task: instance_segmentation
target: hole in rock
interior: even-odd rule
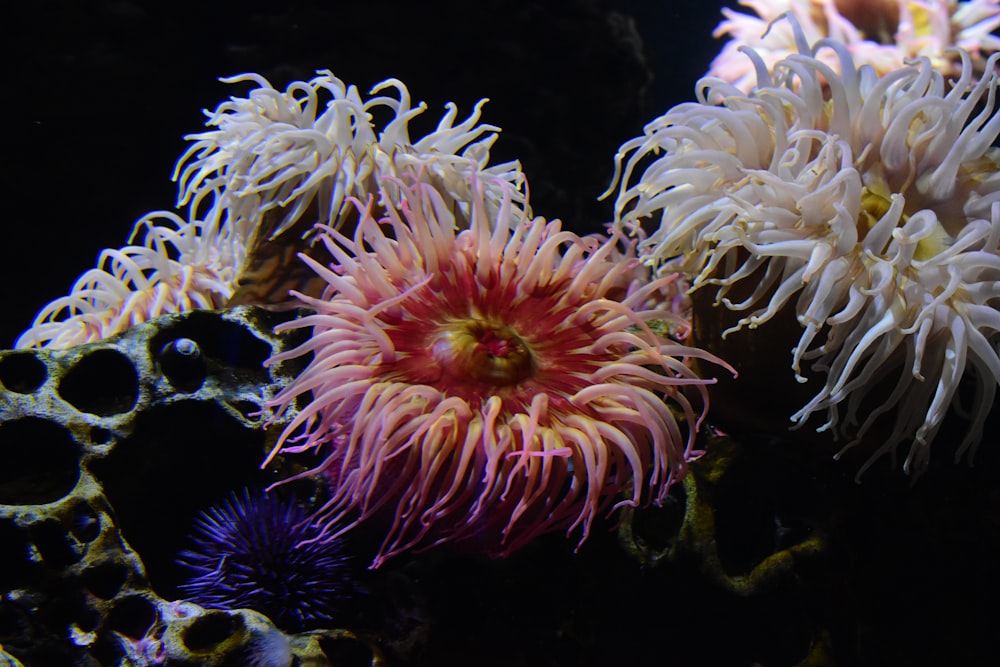
[[[60,396],[80,411],[101,416],[110,416],[128,412],[134,407],[138,398],[138,375],[131,361],[124,355],[116,350],[107,348],[96,350],[85,356],[67,372],[59,384],[58,391]]]
[[[117,595],[127,580],[129,570],[124,564],[112,561],[104,561],[88,568],[81,574],[82,583],[86,590],[100,599],[110,599]]]
[[[31,352],[13,352],[0,357],[0,383],[9,390],[16,393],[27,394],[35,392],[46,380],[48,376],[46,365]]]
[[[53,519],[49,519],[33,525],[29,529],[32,540],[47,567],[55,569],[61,569],[79,561],[82,557],[84,550],[78,549],[60,522]]]
[[[212,649],[244,629],[244,622],[241,616],[232,615],[219,611],[211,611],[196,620],[183,632],[182,639],[185,646],[193,652],[204,652]]]
[[[50,503],[60,499],[72,491],[79,477],[79,448],[67,430],[57,424],[38,417],[28,417],[0,423],[0,504],[14,504],[25,505]]]
[[[123,635],[136,640],[143,638],[149,631],[155,622],[157,617],[156,610],[153,604],[145,598],[138,596],[129,596],[115,602],[105,621],[105,626]]]

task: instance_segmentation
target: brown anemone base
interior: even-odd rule
[[[692,345],[709,351],[730,363],[739,372],[737,377],[719,373],[717,384],[711,387],[711,411],[713,423],[726,432],[738,436],[764,433],[784,439],[832,443],[832,435],[814,431],[822,423],[817,419],[795,429],[790,417],[813,397],[823,379],[814,373],[805,384],[798,382],[791,367],[792,350],[803,332],[792,311],[786,309],[757,329],[746,327],[725,335],[725,331],[735,326],[749,312],[731,310],[721,303],[716,304],[715,291],[709,287],[692,292]],[[731,294],[732,301],[739,301],[743,296],[735,288]]]

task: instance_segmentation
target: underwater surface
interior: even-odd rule
[[[813,421],[792,432],[788,416],[803,403],[790,380],[785,337],[772,376],[767,349],[732,345],[711,350],[755,382],[745,390],[709,358],[695,363],[720,378],[694,447],[707,453],[684,467],[683,480],[642,491],[641,507],[612,509],[617,500],[603,497],[583,542],[579,523],[525,513],[540,533],[508,553],[497,547],[499,526],[461,523],[460,539],[432,531],[395,552],[386,532],[406,542],[424,518],[396,530],[384,507],[332,541],[315,513],[331,492],[315,475],[261,491],[324,462],[316,452],[265,459],[307,392],[270,404],[309,365],[309,355],[263,363],[307,339],[303,329],[273,329],[303,313],[251,306],[167,315],[105,340],[65,351],[8,351],[44,305],[67,292],[103,249],[122,247],[134,222],[149,211],[175,209],[174,165],[206,120],[202,112],[252,87],[220,83],[218,77],[256,71],[279,89],[327,69],[365,94],[377,82],[396,77],[429,109],[410,123],[412,138],[431,132],[451,101],[463,120],[483,97],[482,121],[503,128],[490,150],[490,164],[520,160],[533,212],[580,236],[601,231],[615,215],[613,198],[597,200],[612,180],[618,148],[671,107],[694,99],[695,86],[724,42],[710,36],[721,18],[720,3],[589,1],[563,2],[275,3],[23,2],[7,10],[4,200],[12,204],[0,248],[6,306],[0,329],[0,664],[51,667],[66,665],[763,665],[980,665],[995,662],[1000,528],[997,415],[987,417],[973,467],[952,457],[970,427],[960,415],[945,416],[927,471],[917,479],[885,456],[855,480],[869,453],[855,449],[834,461],[840,446]],[[694,397],[688,414],[676,400],[670,407],[685,434],[702,405]],[[552,487],[570,496],[583,465],[578,459]],[[448,482],[438,478],[422,490],[441,497]],[[289,410],[264,429],[268,409]],[[623,438],[641,438],[642,428],[622,427]],[[622,458],[607,476],[625,475]],[[959,389],[971,396],[976,375]],[[620,499],[635,490],[623,481]]]

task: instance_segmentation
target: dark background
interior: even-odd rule
[[[216,78],[249,71],[263,74],[279,89],[324,67],[364,91],[389,76],[403,80],[414,99],[428,102],[424,125],[417,124],[414,139],[435,125],[446,101],[455,101],[463,118],[479,98],[490,97],[483,119],[504,129],[494,148],[493,162],[519,158],[530,181],[535,213],[561,219],[579,232],[595,230],[610,217],[609,205],[595,200],[611,178],[615,149],[671,105],[693,98],[693,85],[721,46],[710,34],[721,17],[718,3],[576,0],[560,2],[522,2],[433,0],[424,2],[202,2],[42,0],[14,3],[5,9],[2,44],[4,145],[0,186],[6,207],[0,243],[0,277],[4,296],[0,348],[10,347],[44,304],[67,293],[78,275],[94,265],[101,248],[124,246],[134,221],[148,211],[172,208],[177,193],[169,174],[186,145],[183,136],[203,129],[203,108],[213,108],[231,94],[245,95],[249,86],[225,86]]]

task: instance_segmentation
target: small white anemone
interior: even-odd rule
[[[759,81],[750,94],[716,78],[704,78],[697,87],[697,103],[680,104],[646,126],[644,135],[624,144],[616,157],[616,221],[634,232],[650,221],[655,227],[640,245],[640,256],[662,273],[680,270],[693,276],[693,289],[716,287],[718,304],[747,314],[728,333],[767,324],[780,310],[792,309],[803,330],[790,358],[798,381],[823,383],[811,400],[790,418],[800,426],[816,414],[826,414],[821,427],[858,443],[877,421],[891,432],[865,466],[910,441],[903,469],[919,474],[927,466],[930,446],[965,376],[972,405],[962,407],[971,424],[955,458],[973,454],[1000,380],[1000,310],[1000,151],[991,146],[999,134],[997,54],[991,57],[978,81],[970,54],[960,51],[961,75],[949,83],[927,57],[880,77],[868,66],[858,66],[843,43],[824,38],[810,48],[798,30],[799,51],[770,67],[756,51],[746,49]],[[751,294],[743,300],[726,297],[736,284]],[[840,62],[836,69],[825,63],[831,56]]]
[[[256,230],[263,215],[273,210],[281,216],[270,237],[276,237],[293,226],[312,206],[309,223],[321,223],[337,228],[353,207],[344,205],[348,196],[364,200],[379,193],[378,180],[386,176],[400,176],[403,171],[420,174],[421,179],[430,183],[468,219],[472,194],[469,184],[477,179],[485,184],[488,198],[496,209],[502,197],[496,182],[506,182],[514,187],[518,204],[525,205],[524,178],[517,161],[489,166],[489,152],[500,131],[496,126],[478,123],[485,100],[480,100],[466,119],[456,124],[457,106],[450,102],[435,131],[415,141],[409,137],[410,122],[427,109],[425,102],[412,107],[409,92],[402,82],[391,78],[372,87],[370,99],[364,100],[354,85],[350,86],[323,69],[310,81],[294,81],[281,92],[258,74],[245,74],[222,79],[225,83],[251,82],[257,86],[245,97],[232,97],[207,114],[210,130],[186,137],[193,142],[175,167],[174,177],[179,187],[179,205],[197,208],[200,197],[221,187],[235,227]],[[391,113],[392,119],[379,130],[373,121],[373,113]],[[400,193],[389,191],[393,201],[383,205],[398,205]]]
[[[106,249],[100,252],[96,267],[87,271],[77,280],[68,294],[49,303],[37,314],[30,328],[20,335],[14,346],[19,349],[37,347],[63,349],[109,337],[155,317],[196,309],[222,308],[232,293],[237,269],[244,261],[244,248],[228,227],[220,226],[218,216],[222,209],[210,208],[208,220],[186,220],[169,211],[153,211],[137,221],[127,246],[119,249]]]

